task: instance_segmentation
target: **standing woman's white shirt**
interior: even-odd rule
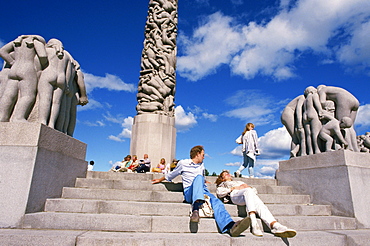
[[[259,149],[258,146],[258,139],[257,132],[254,130],[249,130],[243,135],[242,140],[242,151],[245,152],[255,152]]]

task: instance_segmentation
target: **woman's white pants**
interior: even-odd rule
[[[234,204],[243,206],[246,205],[246,212],[248,213],[254,211],[269,227],[271,223],[271,222],[276,221],[276,220],[271,213],[267,207],[258,196],[257,194],[257,190],[254,188],[244,188],[246,189],[232,191],[230,195],[231,199],[231,200]]]

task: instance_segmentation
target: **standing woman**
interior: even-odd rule
[[[243,154],[243,163],[235,173],[234,172],[235,177],[240,177],[241,172],[246,168],[248,168],[250,178],[254,178],[254,164],[256,160],[256,155],[259,155],[258,140],[257,132],[254,130],[254,126],[255,127],[253,123],[247,123],[241,137],[242,150]]]

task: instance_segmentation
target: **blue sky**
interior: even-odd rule
[[[324,84],[345,88],[355,96],[361,103],[355,126],[358,135],[370,130],[370,100],[369,93],[370,71],[370,1],[366,0],[283,0],[279,1],[265,0],[179,0],[179,7],[177,80],[175,101],[176,106],[177,145],[176,159],[188,158],[190,148],[195,145],[204,145],[207,155],[205,162],[208,171],[218,173],[224,169],[235,171],[242,161],[240,150],[235,142],[247,122],[253,122],[256,126],[262,154],[258,157],[256,165],[256,177],[273,177],[280,160],[288,160],[290,138],[280,121],[280,113],[288,102],[302,93],[306,87]],[[129,153],[131,127],[136,111],[136,90],[139,79],[140,61],[144,38],[144,30],[149,0],[133,1],[83,1],[77,0],[60,3],[49,1],[36,1],[32,2],[20,0],[7,6],[0,16],[0,47],[22,34],[38,34],[47,39],[56,38],[62,41],[66,50],[80,63],[84,73],[90,103],[83,107],[79,106],[78,121],[74,137],[88,144],[86,161],[95,160],[95,170],[105,171]]]

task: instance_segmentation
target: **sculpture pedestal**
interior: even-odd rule
[[[159,162],[161,158],[165,158],[167,163],[171,163],[175,157],[176,143],[176,138],[175,119],[176,118],[158,114],[141,114],[134,117],[134,122],[132,127],[132,131],[130,147],[130,155],[137,155],[139,160],[143,158],[144,154],[148,154],[151,161],[151,167],[156,167]]]
[[[16,123],[4,122],[0,124],[0,224],[0,228],[11,228],[18,227],[22,224],[22,220],[25,213],[38,212],[43,210],[46,199],[61,197],[63,187],[70,186],[74,186],[77,177],[86,177],[87,163],[85,160],[86,150],[86,144],[62,133],[39,123]]]
[[[285,185],[292,186],[295,192],[311,195],[312,203],[319,204],[327,204],[332,205],[333,215],[355,217],[357,220],[359,228],[370,228],[370,215],[369,211],[370,197],[370,193],[367,188],[370,187],[370,153],[353,152],[348,150],[339,150],[336,151],[294,158],[286,161],[279,162],[279,169],[276,174],[279,185]]]

